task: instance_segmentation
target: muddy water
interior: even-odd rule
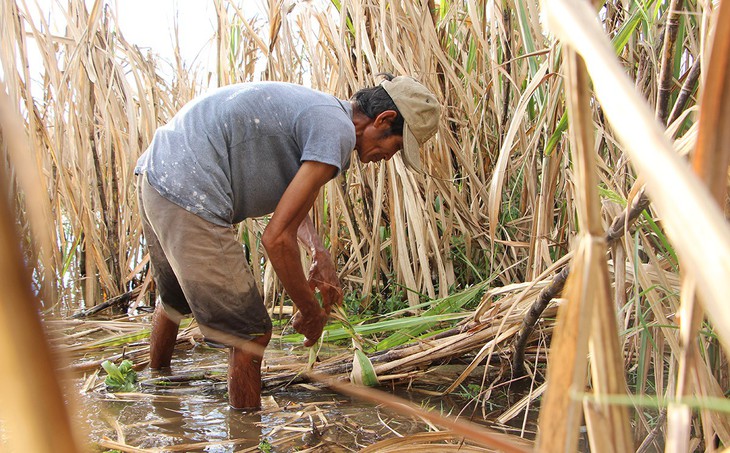
[[[173,359],[173,374],[177,376],[204,371],[216,373],[212,378],[192,380],[178,387],[142,385],[140,393],[129,395],[108,393],[102,384],[89,391],[81,392],[85,381],[80,378],[76,384],[80,394],[81,409],[78,414],[90,440],[101,445],[100,451],[115,447],[105,439],[142,449],[170,451],[211,452],[262,451],[287,452],[313,448],[317,451],[355,451],[386,438],[428,431],[429,427],[420,421],[310,385],[298,385],[265,389],[263,393],[263,410],[256,413],[244,413],[228,408],[224,379],[227,356],[225,350],[197,346],[188,350],[177,350]],[[424,406],[446,413],[457,413],[467,404],[467,400],[453,397],[429,399],[417,393],[401,390],[398,395]],[[293,346],[274,341],[267,350],[265,360],[292,353]],[[140,381],[149,383],[157,375],[147,369],[138,372]]]

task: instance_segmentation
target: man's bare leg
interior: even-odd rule
[[[160,303],[158,303],[153,316],[150,340],[150,369],[157,369],[170,367],[172,357],[177,338],[179,323],[171,319],[165,312]]]
[[[229,355],[228,380],[229,404],[233,409],[244,410],[257,410],[261,408],[261,366],[264,350],[271,338],[271,332],[268,332],[244,344],[240,347],[231,347]]]

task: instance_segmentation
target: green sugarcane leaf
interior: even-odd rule
[[[357,385],[372,386],[379,386],[379,381],[371,362],[365,353],[359,349],[354,349],[353,366],[351,374],[351,382]]]

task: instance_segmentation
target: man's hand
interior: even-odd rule
[[[322,297],[322,302],[323,308],[329,316],[332,306],[340,306],[343,299],[343,293],[331,255],[324,246],[314,226],[310,217],[306,216],[301,223],[298,229],[298,237],[309,249],[312,260],[307,280],[312,291],[319,290]]]
[[[321,335],[328,318],[328,314],[321,307],[316,307],[312,312],[304,316],[301,311],[297,312],[292,319],[292,325],[296,331],[304,335],[306,338],[304,342],[304,346],[307,347],[313,346],[319,339]]]
[[[343,291],[336,273],[334,265],[329,253],[325,250],[320,250],[314,256],[309,270],[308,281],[313,292],[318,289],[322,297],[322,307],[328,316],[333,306],[341,306],[343,298]]]

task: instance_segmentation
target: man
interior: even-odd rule
[[[413,78],[387,76],[382,85],[358,91],[349,102],[297,85],[274,82],[246,83],[219,88],[186,104],[166,125],[158,129],[148,149],[137,162],[139,205],[160,303],[155,311],[150,342],[150,366],[154,369],[169,367],[181,317],[193,313],[205,337],[230,346],[228,377],[230,407],[247,410],[260,408],[260,363],[271,336],[272,325],[232,225],[245,219],[273,213],[261,239],[274,270],[298,310],[291,325],[306,337],[304,346],[311,346],[319,339],[332,307],[342,302],[342,292],[332,259],[321,243],[308,214],[322,186],[348,167],[353,148],[363,163],[387,160],[402,148],[404,161],[412,170],[421,170],[419,147],[437,132],[440,107],[435,97]],[[302,240],[313,256],[308,278],[301,265],[297,239]],[[315,288],[322,294],[322,307],[314,296]]]

